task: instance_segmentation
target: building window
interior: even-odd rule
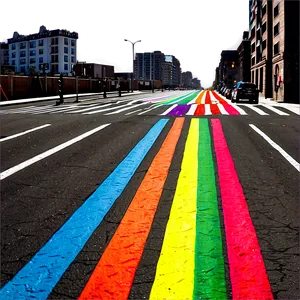
[[[25,73],[25,66],[22,66],[20,69],[21,74],[22,73]]]
[[[266,47],[266,41],[265,39],[262,43],[262,49],[263,51]]]
[[[75,44],[75,40],[71,40],[71,46],[73,46],[74,48]]]
[[[11,57],[14,58],[16,57],[16,52],[12,52],[12,53]]]
[[[42,55],[43,53],[43,49],[39,49],[39,54]]]
[[[68,45],[68,38],[64,38],[64,45]]]
[[[255,66],[255,57],[252,57],[251,62],[252,67],[254,64]]]
[[[51,68],[51,72],[54,73],[58,73],[58,65],[52,65]]]
[[[68,71],[68,64],[64,64],[64,70],[67,71]]]
[[[251,44],[251,52],[254,52],[255,50],[255,43]]]
[[[274,18],[276,18],[278,16],[279,12],[279,2],[278,4],[274,9]]]
[[[64,53],[67,54],[68,54],[68,47],[64,47]]]
[[[30,44],[30,48],[35,48],[36,46],[36,41],[31,41]]]
[[[15,65],[15,60],[10,61],[12,62],[12,65]]]
[[[44,42],[43,44],[44,40],[40,39],[38,44],[39,46],[43,46],[44,44]]]
[[[262,32],[263,34],[266,30],[266,23],[265,21],[262,25]]]
[[[21,43],[20,44],[20,49],[25,49],[26,48],[26,44],[27,43],[23,42]]]
[[[277,36],[279,33],[279,27],[280,23],[278,22],[274,27],[274,36]]]
[[[279,42],[277,42],[274,46],[274,55],[278,55],[279,53]]]
[[[24,59],[20,59],[20,64],[22,65],[26,64],[26,59],[22,58]]]
[[[20,51],[20,57],[25,57],[26,56],[26,52],[24,51]]]
[[[36,62],[36,58],[30,58],[30,64],[35,64]]]
[[[58,46],[54,46],[54,48],[52,45],[51,50],[51,54],[55,54],[58,53]]]
[[[39,63],[43,63],[43,57],[39,57]]]
[[[51,44],[54,45],[58,45],[58,38],[56,37],[57,38],[52,38],[51,40]]]
[[[68,56],[65,55],[64,58],[64,62],[68,62]]]
[[[16,44],[12,44],[11,47],[12,50],[15,50],[16,48]]]
[[[58,61],[58,55],[52,55],[51,58],[51,63],[57,63]]]
[[[266,5],[267,7],[266,3],[262,8],[262,15],[263,17],[266,13]]]
[[[35,56],[36,55],[36,51],[34,50],[30,50],[30,56]]]
[[[71,62],[74,63],[75,61],[75,57],[73,55],[71,58]]]
[[[74,55],[75,53],[75,49],[73,48],[71,48],[71,55]]]

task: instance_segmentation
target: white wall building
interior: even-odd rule
[[[45,26],[41,26],[38,33],[25,36],[15,32],[12,39],[8,39],[9,49],[9,64],[15,67],[15,72],[20,72],[27,75],[30,69],[34,68],[36,72],[43,72],[43,68],[45,67],[45,72],[49,72],[53,74],[62,73],[69,75],[72,75],[73,67],[77,60],[77,48],[76,46],[78,37],[78,33],[65,30],[47,30]]]

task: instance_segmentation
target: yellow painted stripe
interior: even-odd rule
[[[195,252],[196,222],[196,209],[197,187],[198,163],[198,141],[199,123],[197,119],[192,119],[186,143],[180,172],[168,222],[167,225],[161,253],[158,261],[155,278],[150,295],[150,299],[192,299],[193,295],[194,282]]]

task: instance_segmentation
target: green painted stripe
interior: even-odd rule
[[[218,204],[216,188],[214,165],[212,154],[210,133],[207,119],[199,119],[198,159],[198,178],[197,201],[196,232],[195,263],[194,291],[193,299],[227,299],[224,264],[222,246],[222,239],[220,227],[220,220],[218,210]]]
[[[197,92],[195,92],[191,95],[188,97],[177,103],[179,105],[183,105],[187,104],[195,98],[199,94],[198,90]]]
[[[159,102],[160,103],[165,105],[172,104],[174,103],[174,101],[178,101],[178,100],[183,98],[187,96],[189,94],[184,94],[186,95],[179,96],[168,101],[163,102],[165,101]]]

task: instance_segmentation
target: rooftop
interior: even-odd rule
[[[78,33],[69,31],[64,29],[48,30],[47,30],[45,26],[41,25],[38,33],[27,35],[21,35],[17,32],[14,32],[13,37],[9,39],[8,40],[8,44],[25,41],[34,40],[42,38],[49,37],[61,36],[70,37],[76,39],[78,39]]]

